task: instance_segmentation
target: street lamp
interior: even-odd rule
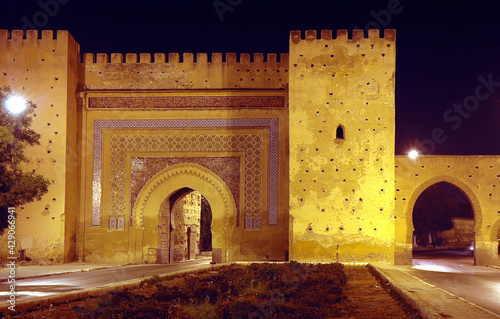
[[[6,98],[5,105],[7,112],[15,116],[20,114],[24,112],[28,108],[27,101],[23,98],[17,95],[13,95]],[[9,145],[11,150],[12,159],[12,166],[16,168],[16,162],[15,157],[17,145],[16,136],[15,138],[14,134],[18,129],[18,121],[14,120],[14,128],[12,143]]]
[[[16,115],[21,113],[26,110],[27,106],[27,104],[26,100],[21,97],[17,96],[11,96],[6,100],[5,104],[7,109],[11,114]]]
[[[409,157],[413,160],[415,160],[419,155],[418,151],[414,150],[411,150],[408,154]]]

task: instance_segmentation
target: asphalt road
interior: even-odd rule
[[[40,297],[77,290],[101,286],[112,283],[134,279],[151,277],[156,274],[160,275],[182,270],[193,270],[210,267],[210,260],[202,260],[200,261],[191,261],[179,263],[167,264],[137,265],[126,266],[108,269],[97,270],[88,272],[82,272],[54,275],[36,278],[31,278],[16,280],[16,300],[21,300],[33,297]],[[7,282],[2,282],[0,285],[0,296],[6,296],[9,290],[9,286]]]
[[[414,255],[413,266],[399,266],[397,267],[433,285],[457,296],[472,302],[495,313],[500,314],[500,270],[492,268],[474,266],[473,258],[468,251],[443,251],[439,252],[420,252]]]

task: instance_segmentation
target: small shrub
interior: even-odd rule
[[[244,300],[237,299],[235,301],[221,305],[223,309],[221,309],[222,311],[223,318],[231,319],[250,318],[260,318],[260,316],[255,316],[255,314],[260,313],[256,305],[255,304],[255,300],[249,299],[242,299]]]
[[[206,285],[201,285],[194,288],[191,293],[191,298],[197,302],[199,304],[205,302],[213,304],[216,303],[219,295],[219,292],[215,289],[204,286]]]
[[[152,285],[160,283],[162,280],[159,275],[156,274],[144,280],[144,282],[148,284],[148,285]]]
[[[217,306],[209,303],[201,303],[203,304],[193,305],[194,304],[182,305],[180,308],[181,312],[189,318],[212,319],[216,319],[221,317]]]
[[[157,292],[153,293],[151,297],[151,299],[155,299],[161,302],[167,302],[177,300],[187,301],[189,299],[189,295],[183,290],[176,286],[157,285]]]

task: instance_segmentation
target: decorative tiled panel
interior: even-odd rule
[[[108,221],[108,228],[111,230],[124,230],[125,228],[125,220],[123,216],[118,217],[118,220],[115,216],[111,216]]]
[[[109,226],[107,227],[111,230],[113,230],[117,229],[116,219],[117,218],[113,216],[109,218],[108,223]]]
[[[157,108],[161,109],[168,108],[281,108],[285,107],[285,98],[282,96],[181,96],[173,96],[169,97],[89,97],[89,108],[125,108],[132,109]]]
[[[237,216],[236,221],[239,222],[240,177],[240,157],[175,157],[171,158],[167,157],[133,157],[131,160],[131,207],[133,207],[136,199],[141,189],[149,179],[162,170],[170,166],[181,163],[196,163],[209,169],[220,177],[228,186],[234,198],[236,205]]]
[[[119,216],[121,217],[118,217],[117,228],[119,230],[124,230],[125,228],[125,220],[123,216]]]
[[[93,155],[94,159],[92,201],[92,226],[101,226],[102,162],[102,147],[103,129],[108,128],[181,128],[260,127],[268,127],[270,131],[269,156],[269,210],[268,221],[269,225],[277,225],[278,207],[278,158],[279,120],[275,118],[263,118],[247,119],[230,118],[226,119],[182,119],[176,120],[164,119],[142,120],[95,120],[94,125],[94,138]],[[253,136],[254,141],[250,142],[245,135],[226,135],[200,136],[194,145],[191,140],[192,136],[187,135],[169,136],[132,135],[122,136],[115,135],[111,138],[116,138],[113,143],[123,143],[125,148],[116,148],[111,153],[112,168],[115,172],[111,174],[111,197],[116,199],[116,201],[110,199],[110,215],[121,216],[125,213],[125,195],[123,186],[125,182],[125,152],[133,151],[173,151],[172,149],[158,148],[158,142],[178,145],[175,151],[187,151],[197,145],[199,151],[242,150],[246,152],[246,170],[255,172],[261,163],[251,158],[262,156],[252,148],[251,154],[244,148],[255,142],[259,136]],[[250,185],[260,183],[260,175],[258,179],[255,174],[250,174],[245,180],[245,225],[249,225],[253,229],[260,226],[260,220],[252,220],[256,216],[260,216],[260,205],[255,203],[261,203],[260,192]],[[206,148],[199,148],[204,144]]]
[[[135,152],[157,152],[161,151],[182,152],[221,152],[230,151],[245,152],[245,218],[260,219],[262,203],[261,196],[261,166],[262,160],[261,156],[262,140],[261,135],[142,135],[136,134],[132,135],[116,134],[111,136],[110,153],[110,159],[113,164],[110,168],[110,187],[109,216],[116,216],[124,215],[126,206],[124,192],[126,182],[125,178],[126,170],[126,153]],[[210,166],[217,169],[216,158],[212,158]],[[236,169],[239,176],[239,164]]]

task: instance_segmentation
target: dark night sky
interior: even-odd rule
[[[456,120],[446,122],[442,116],[456,104],[461,104],[465,101],[473,103],[480,77],[500,82],[500,21],[497,1],[441,0],[388,0],[382,1],[338,0],[323,1],[315,0],[217,0],[235,4],[232,11],[224,12],[224,21],[220,20],[211,0],[204,1],[138,0],[58,0],[65,5],[59,5],[58,12],[39,24],[46,24],[38,29],[68,29],[81,46],[81,51],[95,53],[188,52],[287,53],[289,30],[326,29],[347,29],[362,28],[376,21],[373,14],[387,9],[390,3],[398,3],[398,13],[390,14],[390,20],[383,21],[384,27],[397,29],[396,118],[396,149],[398,154],[404,154],[419,140],[431,138],[433,130],[442,129],[447,137],[446,141],[436,144],[435,150],[427,154],[485,154],[500,154],[500,84],[491,88],[493,92],[479,103],[477,110],[465,113],[459,126]],[[0,12],[0,29],[20,29],[23,25],[23,17],[30,21],[42,10],[39,1],[3,0]],[[48,3],[56,0],[41,0],[40,3]],[[484,89],[480,94],[490,93]]]

